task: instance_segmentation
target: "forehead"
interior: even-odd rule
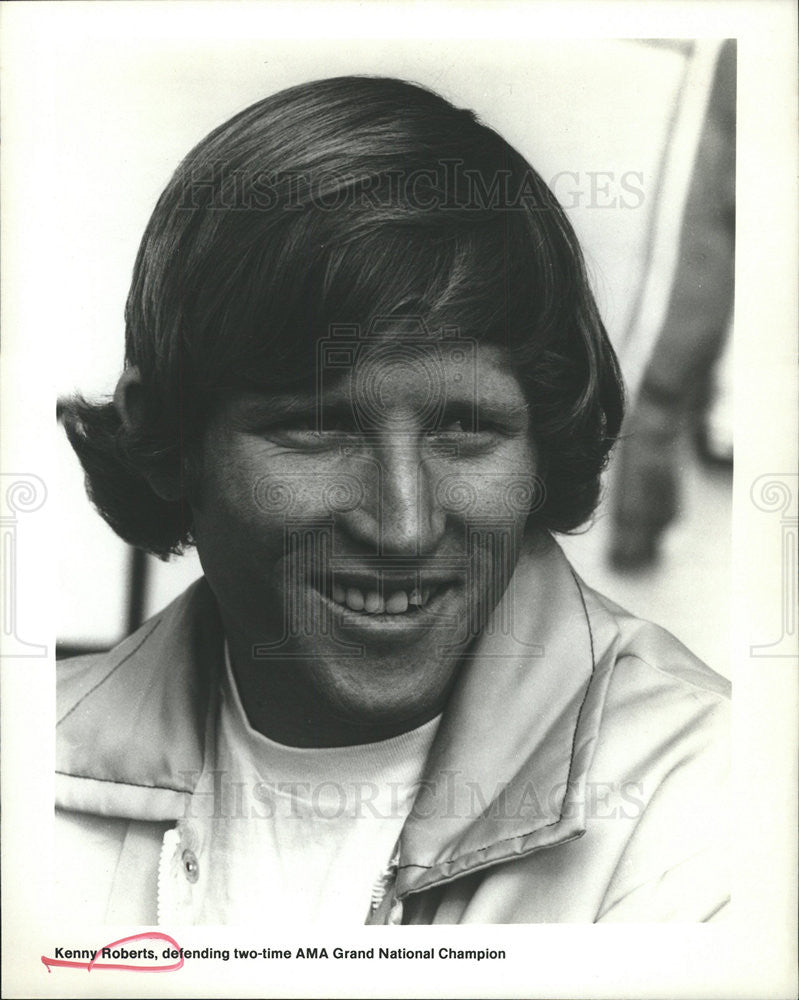
[[[450,407],[515,411],[526,407],[524,393],[504,350],[496,345],[456,339],[429,341],[389,340],[321,343],[318,351],[315,378],[308,389],[263,393],[240,393],[232,402],[235,408],[255,406],[277,412],[320,406],[341,408],[354,407],[377,418],[388,411],[410,411],[423,418],[430,418]]]
[[[432,342],[401,340],[357,344],[343,356],[339,348],[320,352],[317,385],[318,395],[331,399],[348,399],[359,404],[396,404],[413,401],[416,408],[426,402],[433,406],[451,401],[479,404],[483,400],[501,395],[522,393],[518,383],[501,350],[493,345],[482,345],[470,340],[453,339]]]

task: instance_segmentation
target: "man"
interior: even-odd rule
[[[712,919],[728,898],[722,859],[725,684],[669,635],[623,612],[578,581],[550,534],[585,523],[597,502],[600,474],[622,419],[622,390],[616,360],[591,295],[576,237],[562,210],[532,167],[496,133],[431,92],[395,79],[339,78],[292,88],[250,107],[211,133],[184,160],[156,206],[139,251],[126,312],[126,366],[111,404],[69,403],[63,416],[96,506],[122,538],[162,557],[196,543],[205,577],[112,652],[61,666],[58,775],[61,894],[67,908],[88,920],[131,923],[412,923]]]

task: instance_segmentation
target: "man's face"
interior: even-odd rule
[[[381,341],[333,347],[320,353],[318,391],[308,396],[241,393],[226,399],[211,417],[204,442],[202,483],[194,504],[195,537],[205,573],[218,599],[229,640],[251,657],[250,670],[280,671],[312,689],[320,707],[356,726],[416,725],[440,711],[462,655],[501,597],[514,567],[535,486],[536,456],[524,394],[496,346],[428,342]]]

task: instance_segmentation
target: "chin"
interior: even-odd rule
[[[421,724],[440,712],[446,699],[450,679],[438,676],[429,679],[429,686],[421,690],[420,679],[409,666],[392,668],[390,664],[370,662],[367,655],[354,670],[350,665],[343,678],[340,670],[323,678],[317,675],[316,680],[320,692],[325,691],[333,714],[353,725],[368,727],[391,727],[400,732]],[[397,683],[399,671],[406,683]],[[443,675],[454,672],[442,670]]]

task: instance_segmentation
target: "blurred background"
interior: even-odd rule
[[[49,294],[59,301],[62,324],[52,342],[57,395],[110,396],[123,366],[123,308],[138,242],[158,196],[181,157],[214,126],[270,92],[313,78],[356,72],[398,76],[432,87],[456,104],[472,108],[530,159],[564,205],[582,241],[599,305],[622,364],[629,391],[629,413],[623,438],[606,477],[604,500],[591,525],[577,535],[559,539],[582,578],[618,603],[665,626],[716,670],[729,676],[732,426],[730,392],[734,241],[735,43],[711,40],[483,42],[352,39],[346,48],[312,40],[223,38],[206,43],[154,38],[104,39],[101,47],[71,35],[41,51],[43,78],[60,82],[39,99],[36,137],[42,155],[29,167],[55,195],[46,207],[53,239],[39,249]],[[201,572],[194,552],[165,563],[131,550],[113,534],[86,501],[80,465],[63,437],[59,442],[52,502],[58,505],[57,608],[58,656],[109,647],[175,596]]]

